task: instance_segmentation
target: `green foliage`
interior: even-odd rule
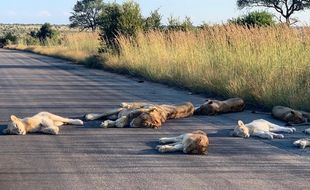
[[[242,9],[242,8],[249,7],[263,7],[270,8],[274,10],[280,14],[284,19],[285,17],[285,21],[288,26],[292,24],[294,24],[294,22],[292,22],[291,16],[296,12],[305,10],[310,8],[310,0],[237,0],[237,6]]]
[[[175,30],[188,31],[194,29],[193,23],[192,22],[190,18],[191,17],[184,17],[186,18],[182,21],[179,20],[181,19],[171,16],[168,19],[168,29],[171,30]]]
[[[104,7],[104,3],[100,0],[79,0],[75,5],[73,9],[72,15],[69,19],[71,23],[70,27],[80,27],[82,30],[90,28],[93,32],[94,31],[96,30],[99,24],[99,17]]]
[[[143,27],[144,31],[155,30],[157,30],[162,28],[161,24],[162,14],[161,16],[158,9],[156,10],[151,12],[150,16],[145,19],[144,20],[143,25],[144,23]]]
[[[229,23],[241,25],[251,27],[260,26],[258,27],[264,26],[268,26],[275,25],[275,22],[273,18],[273,15],[265,11],[260,11],[262,12],[256,11],[255,11],[239,17],[235,19],[229,20]]]
[[[18,39],[16,35],[15,35],[10,32],[4,35],[4,36],[0,38],[0,46],[2,47],[7,45],[16,44],[18,43]]]
[[[45,25],[44,23],[38,32],[37,32],[36,36],[40,41],[41,43],[45,44],[49,39],[56,40],[58,35],[57,31],[52,28],[52,25],[48,24],[50,23],[45,23]],[[33,33],[32,31],[30,35],[35,35],[34,31]]]
[[[117,49],[117,45],[116,38],[119,34],[129,37],[135,38],[138,31],[142,30],[143,26],[143,21],[140,8],[138,4],[132,1],[127,1],[121,5],[114,3],[106,4],[101,15],[100,20],[100,37],[103,43],[100,51],[106,51],[106,48],[113,49]]]

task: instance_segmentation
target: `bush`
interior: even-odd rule
[[[17,44],[18,42],[18,37],[10,32],[6,34],[5,35],[5,36],[1,38],[0,39],[0,47],[2,47],[13,44]]]
[[[127,37],[135,38],[138,32],[138,31],[142,30],[143,26],[143,21],[140,8],[138,4],[131,1],[127,1],[121,5],[114,3],[106,4],[103,12],[100,18],[100,38],[102,42],[102,46],[99,51],[107,51],[109,49],[118,50],[117,46],[116,37],[121,34]]]
[[[56,30],[52,29],[52,28],[51,24],[47,23],[46,23],[44,24],[43,24],[41,28],[39,30],[36,35],[35,34],[34,32],[30,32],[32,33],[29,35],[33,36],[34,34],[38,39],[39,37],[40,42],[45,45],[46,44],[48,40],[52,39],[53,40],[57,40],[58,34]]]
[[[259,26],[257,27],[266,26],[270,26],[275,25],[274,16],[270,13],[266,11],[260,11],[262,12],[256,11],[255,11],[239,17],[235,19],[229,20],[229,23],[246,26],[250,27]]]

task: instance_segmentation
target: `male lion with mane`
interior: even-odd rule
[[[41,112],[31,117],[28,117],[21,119],[12,114],[10,118],[11,120],[6,129],[2,130],[4,134],[13,135],[25,135],[29,133],[39,132],[47,134],[56,135],[59,133],[59,126],[66,124],[79,125],[83,125],[83,121],[76,119],[65,118],[48,112]]]
[[[182,135],[175,137],[171,137],[161,138],[159,139],[159,143],[164,144],[166,145],[160,145],[156,146],[156,148],[159,152],[163,153],[172,152],[183,151],[183,153],[188,154],[207,154],[209,143],[209,141],[206,133],[200,130],[197,130],[190,133],[186,133]]]
[[[194,112],[194,108],[193,104],[189,102],[179,105],[174,105],[160,104],[162,105],[135,102],[133,103],[122,103],[118,109],[110,110],[102,114],[87,114],[85,117],[86,120],[104,119],[100,127],[107,128],[113,127],[122,128],[127,126],[134,127],[161,128],[162,124],[167,121],[165,120],[172,119],[183,118],[192,116]]]

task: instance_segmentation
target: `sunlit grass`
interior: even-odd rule
[[[186,32],[166,32],[154,31],[146,33],[140,33],[134,41],[123,36],[119,36],[120,54],[103,54],[102,58],[94,61],[103,60],[100,64],[107,68],[142,76],[151,80],[158,81],[184,87],[197,92],[212,92],[224,97],[242,97],[249,103],[257,103],[270,108],[274,105],[285,105],[310,111],[310,101],[308,97],[310,93],[310,28],[297,29],[284,27],[260,28],[246,28],[234,26],[214,26],[202,30]],[[99,46],[98,34],[90,33],[67,33],[59,45],[50,43],[47,47],[39,46],[28,47],[20,45],[16,48],[30,50],[38,53],[66,58],[77,61],[82,61],[96,54]]]
[[[164,82],[184,87],[199,92],[212,92],[225,97],[232,97],[236,96],[244,98],[250,102],[262,104],[268,107],[275,105],[287,105],[297,108],[310,110],[310,100],[308,96],[310,92],[310,30],[306,29],[300,30],[283,27],[269,28],[255,28],[250,29],[241,27],[231,26],[211,27],[201,31],[191,32],[171,32],[167,33],[159,32],[140,33],[135,43],[124,37],[120,37],[119,41],[121,48],[121,55],[108,55],[108,60],[105,64],[106,67],[125,70],[131,73],[136,73],[152,80]]]
[[[58,57],[72,60],[77,61],[83,61],[90,56],[97,54],[99,46],[99,37],[97,33],[83,32],[78,33],[68,33],[63,36],[61,40],[61,44],[55,43],[54,41],[48,42],[46,46],[37,45],[33,46],[27,46],[23,44],[13,45],[9,46],[9,48],[13,48],[22,50],[26,50],[45,55],[50,55]]]

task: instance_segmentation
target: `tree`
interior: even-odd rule
[[[114,3],[110,3],[105,5],[102,13],[100,17],[100,37],[104,45],[99,51],[105,51],[107,45],[109,49],[118,49],[116,39],[118,35],[123,35],[129,37],[135,38],[138,32],[138,31],[142,30],[143,26],[143,21],[140,8],[138,4],[131,1],[127,1],[121,5]]]
[[[39,39],[41,43],[45,43],[47,40],[48,39],[52,39],[56,38],[57,34],[57,31],[52,28],[51,24],[47,23],[46,23],[42,25],[39,31],[38,31],[36,35]],[[33,32],[31,32],[31,35],[33,35]]]
[[[242,8],[249,7],[265,7],[273,9],[277,12],[283,17],[285,18],[285,23],[289,26],[295,23],[296,22],[292,22],[291,16],[296,12],[305,10],[306,9],[310,8],[310,0],[237,0],[237,6],[242,9]]]
[[[156,10],[151,12],[150,16],[145,19],[144,20],[144,25],[143,27],[145,31],[159,29],[161,28],[161,24],[162,14],[161,16],[158,9]]]
[[[247,14],[248,15],[241,16],[235,19],[229,20],[229,23],[235,24],[242,25],[250,27],[259,26],[270,26],[275,24],[275,22],[273,18],[273,15],[268,12],[264,11],[256,11],[252,12]]]
[[[78,0],[73,9],[74,12],[70,13],[72,14],[69,19],[71,23],[70,26],[73,27],[80,27],[82,30],[90,28],[93,32],[96,30],[99,24],[99,16],[103,10],[104,4],[101,0]]]
[[[111,48],[116,42],[116,37],[119,32],[119,24],[120,18],[122,13],[121,6],[115,3],[113,3],[105,5],[104,12],[101,14],[100,19],[100,38],[103,43],[104,41],[104,45],[102,46],[107,46]],[[105,49],[104,47],[100,49],[100,51],[104,51]]]

